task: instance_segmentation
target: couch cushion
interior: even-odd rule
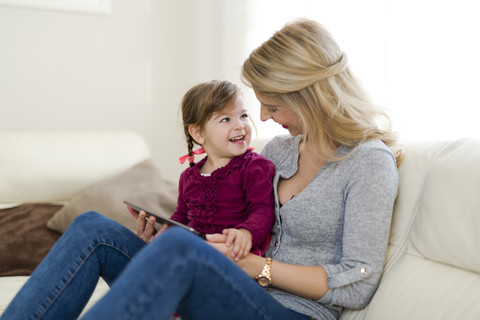
[[[445,145],[438,154],[436,158],[432,160],[427,172],[417,206],[418,213],[410,235],[410,252],[421,256],[429,260],[480,273],[480,141],[459,140]]]
[[[430,261],[422,257],[406,254],[398,262],[382,280],[381,284],[371,303],[365,310],[357,311],[347,310],[340,319],[386,320],[404,320],[451,319],[474,320],[479,319],[480,307],[478,302],[480,286],[480,280],[478,274],[467,271],[443,264]]]
[[[166,217],[170,217],[176,208],[177,194],[177,189],[176,185],[162,178],[161,174],[156,168],[151,160],[145,160],[116,177],[93,186],[76,196],[64,207],[60,210],[48,221],[47,226],[52,229],[63,233],[73,221],[75,217],[84,212],[89,211],[96,211],[122,224],[133,232],[136,230],[136,223],[124,205],[122,200],[126,200],[144,207],[148,208],[162,216]]]
[[[480,234],[480,140],[457,140],[408,143],[405,148],[405,159],[399,170],[399,192],[394,210],[387,262],[380,285],[368,307],[362,310],[345,310],[341,316],[341,320],[366,319],[399,319],[477,319],[480,312],[478,297],[480,290]]]
[[[57,211],[62,207],[61,205],[47,204],[26,204],[19,206],[0,210],[0,276],[9,276],[30,275],[33,270],[41,261],[49,251],[61,234],[51,230],[46,227],[46,223],[53,215]]]

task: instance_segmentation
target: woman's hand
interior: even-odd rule
[[[263,267],[264,262],[265,258],[249,253],[244,257],[240,259],[235,260],[232,256],[233,245],[227,246],[226,243],[228,235],[224,234],[207,234],[206,237],[207,243],[219,251],[234,262],[245,272],[251,277],[254,278],[258,275]]]
[[[225,243],[227,238],[227,236],[223,234],[220,234],[216,233],[218,234],[208,234],[206,235],[206,239],[207,243],[219,251],[227,257],[231,259],[231,255],[230,254],[231,248],[227,247]]]
[[[139,212],[127,205],[127,209],[132,216],[136,219],[136,234],[143,240],[148,243],[149,243],[155,238],[165,231],[168,227],[167,225],[163,224],[159,230],[157,231],[154,226],[156,219],[154,216],[150,216],[147,220],[146,218],[146,214],[143,210]]]

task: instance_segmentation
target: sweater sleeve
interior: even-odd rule
[[[385,150],[379,149],[374,149],[359,155],[355,166],[350,169],[348,182],[344,191],[345,210],[344,217],[343,242],[343,255],[338,264],[328,264],[323,266],[328,275],[328,283],[330,288],[324,296],[319,300],[322,304],[342,306],[352,308],[362,308],[366,306],[374,294],[379,283],[386,253],[390,228],[393,206],[397,194],[398,182],[398,174],[395,161],[392,155]]]
[[[244,188],[246,191],[246,197],[248,214],[248,218],[242,223],[236,226],[236,228],[243,228],[249,230],[252,235],[252,248],[261,248],[262,255],[266,248],[265,244],[269,237],[269,233],[275,221],[274,206],[273,181],[275,173],[275,167],[272,162],[261,156],[256,154],[248,165],[244,174]]]
[[[186,181],[188,175],[188,171],[186,169],[181,175],[179,181],[179,189],[177,201],[177,207],[174,213],[172,214],[171,219],[184,224],[187,225],[189,221],[188,218],[188,208],[184,197],[185,179]]]

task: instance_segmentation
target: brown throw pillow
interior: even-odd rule
[[[46,255],[59,237],[61,233],[48,229],[45,223],[63,206],[51,204],[26,204],[19,206],[0,210],[0,276],[21,276],[30,275],[31,273]]]
[[[95,185],[75,197],[64,207],[60,210],[48,221],[47,226],[52,229],[63,233],[69,226],[77,215],[87,211],[96,211],[118,222],[135,233],[136,222],[127,210],[122,200],[125,200],[159,213],[161,216],[170,217],[175,210],[177,199],[177,186],[167,180],[163,179],[151,160],[145,160],[125,172],[119,176],[110,180]]]

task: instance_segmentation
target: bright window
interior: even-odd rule
[[[418,139],[453,139],[465,137],[480,138],[480,128],[477,117],[480,113],[480,104],[477,92],[480,82],[477,78],[480,73],[480,44],[477,33],[480,28],[480,20],[476,18],[477,6],[474,1],[464,0],[455,1],[411,0],[338,0],[334,1],[318,0],[248,0],[249,18],[245,56],[283,26],[286,22],[299,17],[305,17],[315,19],[327,27],[348,57],[351,69],[371,95],[373,101],[390,111],[395,131],[399,132],[403,140]],[[286,131],[270,121],[260,124],[258,113],[259,108],[252,108],[252,114],[258,128],[260,137],[270,137]],[[247,98],[250,104],[259,104],[248,90]]]

